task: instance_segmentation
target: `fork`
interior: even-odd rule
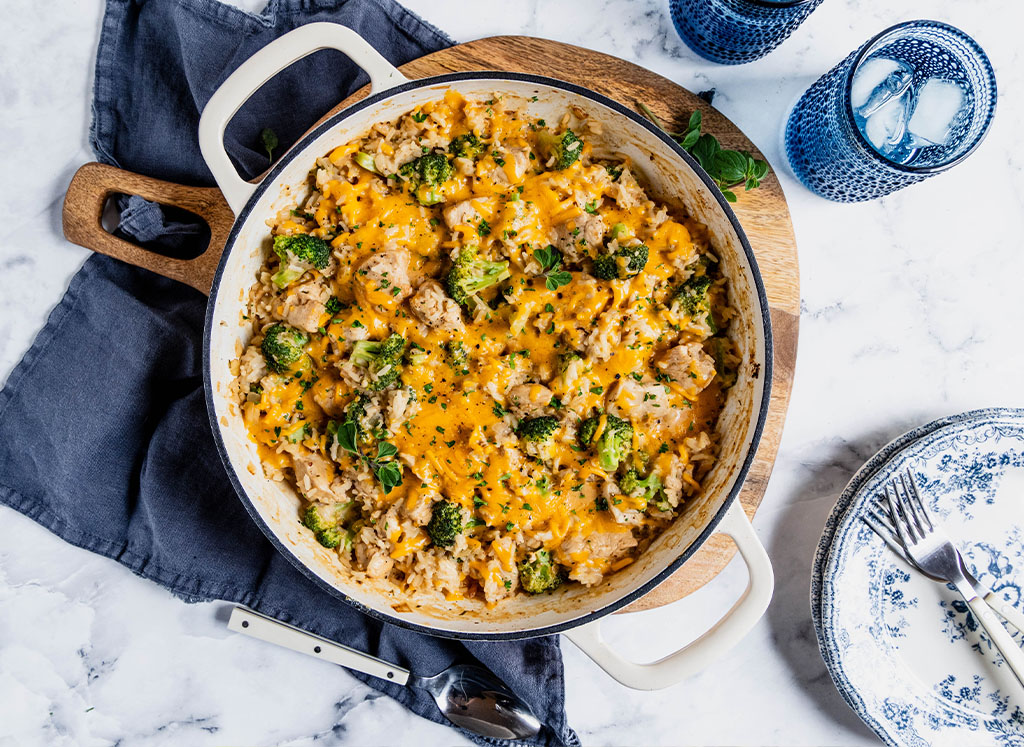
[[[977,593],[966,577],[966,567],[960,554],[944,530],[933,523],[919,496],[913,476],[908,470],[905,477],[901,475],[884,488],[889,512],[906,553],[916,566],[934,580],[953,584],[990,637],[992,642],[1020,683],[1024,686],[1024,654],[987,604]]]
[[[861,518],[889,547],[893,551],[920,572],[937,581],[941,580],[924,572],[908,557],[887,509],[879,504],[868,504],[869,513]],[[1024,634],[1024,613],[1020,612],[1000,595],[991,589],[984,586],[965,566],[964,573],[966,579],[992,609],[1017,630]]]

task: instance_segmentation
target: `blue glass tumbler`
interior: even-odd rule
[[[765,56],[785,40],[823,0],[670,0],[670,12],[673,23],[680,37],[692,50],[709,60],[723,64],[738,64],[752,61]]]
[[[876,35],[817,81],[800,98],[788,118],[784,135],[786,153],[794,173],[807,188],[821,196],[837,202],[857,202],[878,198],[946,170],[967,158],[985,137],[996,108],[997,93],[994,72],[986,54],[972,38],[958,29],[938,21],[918,20],[898,24]]]

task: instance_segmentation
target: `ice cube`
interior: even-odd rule
[[[884,155],[893,154],[902,141],[906,132],[910,100],[910,94],[906,92],[902,95],[890,99],[863,121],[862,130],[875,149]]]
[[[869,117],[888,103],[892,99],[901,96],[908,91],[913,81],[913,73],[908,69],[901,68],[893,71],[880,83],[873,90],[864,104],[859,108],[858,113],[865,118]]]
[[[913,70],[903,62],[887,58],[877,57],[868,59],[857,68],[851,88],[851,103],[854,110],[858,110],[866,104],[871,96],[879,86],[895,73],[901,78],[903,72],[908,76],[912,76]]]
[[[966,98],[961,86],[952,81],[936,78],[929,78],[920,88],[916,97],[916,104],[907,126],[910,133],[914,147],[945,145],[950,135],[952,126],[959,113],[963,110]]]

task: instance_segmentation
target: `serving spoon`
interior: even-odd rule
[[[510,690],[488,670],[480,666],[468,664],[454,665],[431,677],[421,677],[385,661],[326,639],[241,606],[234,606],[227,625],[230,630],[349,668],[374,677],[425,690],[432,695],[442,715],[457,726],[480,735],[494,738],[519,739],[535,737],[543,726],[528,705]]]

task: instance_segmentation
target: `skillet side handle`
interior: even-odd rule
[[[183,186],[141,175],[104,164],[94,162],[83,165],[74,175],[66,193],[62,214],[63,233],[69,241],[93,251],[105,254],[189,285],[208,295],[228,236],[234,221],[234,215],[218,189]],[[102,225],[102,216],[108,197],[118,193],[141,196],[145,199],[188,210],[206,221],[210,229],[210,241],[204,253],[190,260],[170,258],[153,252],[107,232]]]
[[[203,110],[199,126],[199,143],[204,158],[227,201],[237,215],[258,186],[242,179],[230,160],[224,146],[224,135],[227,124],[247,99],[272,77],[293,63],[321,49],[334,49],[343,53],[370,77],[371,95],[408,81],[405,77],[365,40],[350,28],[336,23],[318,22],[302,26],[282,36],[256,52],[232,73],[214,93]]]
[[[716,530],[733,539],[748,569],[749,578],[747,588],[736,603],[723,618],[697,639],[661,660],[647,664],[639,664],[626,660],[611,648],[601,636],[599,620],[565,632],[566,636],[612,677],[625,686],[639,690],[654,690],[668,687],[702,670],[738,643],[762,617],[771,599],[774,586],[774,576],[770,561],[739,501],[734,501]]]

